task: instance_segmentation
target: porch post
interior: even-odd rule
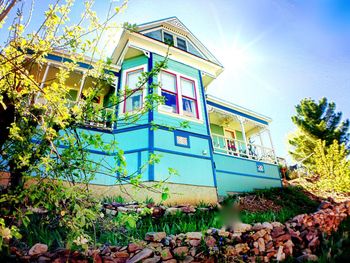
[[[47,63],[44,74],[39,87],[40,89],[38,93],[35,98],[35,103],[37,102],[40,96],[40,94],[45,84],[45,83],[48,73],[50,67],[50,63],[51,62]]]
[[[249,157],[248,143],[246,137],[244,123],[245,119],[243,117],[239,116],[238,117],[238,118],[242,132],[243,140],[245,144],[245,151],[248,157]]]
[[[85,82],[86,74],[83,73],[83,75],[81,81],[81,82],[77,96],[76,102],[77,101],[79,101],[79,99],[81,96],[82,90]]]
[[[273,143],[270,131],[269,127],[267,130],[271,146],[274,156],[274,159],[277,164],[277,159]]]

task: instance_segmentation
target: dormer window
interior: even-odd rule
[[[187,47],[186,42],[185,40],[178,37],[177,38],[177,47],[182,50],[187,51]]]
[[[174,39],[173,35],[170,34],[166,32],[164,32],[163,38],[164,36],[164,41],[165,43],[170,45],[174,45]]]

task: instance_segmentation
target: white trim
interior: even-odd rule
[[[202,109],[202,105],[204,107],[203,101],[201,101],[200,97],[198,81],[194,78],[191,77],[169,69],[166,69],[163,71],[168,72],[174,74],[176,77],[177,90],[177,94],[178,98],[177,97],[179,113],[170,113],[165,111],[161,109],[161,105],[158,105],[158,112],[162,114],[170,115],[175,117],[185,119],[191,121],[196,121],[202,123],[203,123]],[[182,95],[181,81],[181,77],[188,79],[194,82],[195,88],[196,99],[198,111],[198,118],[196,117],[190,117],[183,114]],[[158,95],[161,96],[161,85],[158,89]],[[159,74],[159,81],[160,79],[161,71]]]
[[[143,72],[147,72],[147,64],[143,64],[134,67],[123,70],[122,71],[122,77],[121,79],[122,83],[121,88],[120,90],[122,95],[124,96],[124,92],[126,84],[126,77],[128,72],[134,71],[139,69],[141,70],[142,68]],[[119,104],[118,108],[119,116],[123,116],[126,113],[132,114],[134,112],[125,112],[124,114],[124,107],[125,103],[123,99],[123,102]],[[143,88],[142,97],[142,105],[140,109],[141,110],[143,108],[147,94],[147,87]],[[147,84],[144,85],[147,86]],[[124,100],[124,97],[123,98]]]

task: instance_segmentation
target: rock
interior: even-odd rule
[[[272,224],[268,222],[265,222],[262,224],[263,228],[270,230],[274,229],[273,228],[273,225]]]
[[[148,232],[147,234],[146,232],[145,240],[148,241],[152,241],[159,242],[166,237],[166,233],[164,232]]]
[[[115,216],[118,212],[119,211],[112,209],[114,210],[110,209],[105,209],[105,213],[108,215],[110,215]]]
[[[297,261],[300,262],[305,262],[314,261],[312,262],[318,261],[318,257],[316,255],[312,254],[304,254],[306,255],[302,255],[298,257],[297,256]]]
[[[291,238],[290,234],[286,233],[282,235],[277,237],[276,239],[275,237],[275,241],[276,243],[280,242],[283,242],[291,239]]]
[[[189,250],[188,247],[184,246],[180,247],[178,247],[173,250],[174,255],[179,258],[182,258],[188,255]]]
[[[145,259],[148,258],[153,255],[153,250],[152,250],[148,248],[145,248],[142,250],[130,259],[125,262],[130,263],[135,263]]]
[[[29,250],[28,255],[30,256],[46,253],[48,250],[48,246],[45,244],[38,243],[36,244]]]
[[[253,227],[249,224],[241,223],[234,223],[232,226],[233,229],[235,233],[243,233],[251,230],[252,228]]]
[[[179,213],[182,213],[182,209],[181,208],[169,207],[171,208],[167,208],[165,212],[165,215],[175,215]]]
[[[224,237],[229,237],[230,233],[230,232],[223,230],[225,229],[220,229],[218,233],[219,236]]]
[[[279,246],[276,256],[276,260],[279,261],[283,261],[285,258],[285,253],[283,251],[283,246]]]
[[[271,222],[271,224],[275,229],[275,227],[280,228],[284,228],[284,225],[282,223],[278,222]]]
[[[195,207],[190,205],[191,206],[187,206],[181,207],[182,212],[187,213],[192,213],[196,212],[196,211]]]
[[[168,260],[162,262],[164,263],[177,263],[177,260],[175,259],[172,259]]]
[[[129,258],[129,253],[126,251],[119,251],[114,253],[114,257],[119,258]]]
[[[158,218],[162,217],[165,213],[165,209],[163,207],[157,206],[158,207],[153,207],[152,214],[153,217]]]
[[[258,240],[258,248],[260,252],[265,252],[265,242],[263,238],[261,236]]]
[[[283,250],[286,255],[288,256],[292,256],[293,254],[293,249],[294,245],[292,241],[291,240],[287,240],[289,241],[285,242],[284,246],[284,250]]]
[[[216,244],[216,239],[212,236],[208,236],[205,238],[205,242],[208,247],[214,247]]]
[[[284,228],[280,227],[274,227],[272,231],[271,230],[271,234],[272,238],[275,238],[284,234],[285,234]]]
[[[196,247],[200,245],[201,244],[201,240],[195,239],[191,240],[190,239],[189,243],[192,247]]]
[[[262,229],[258,231],[251,236],[254,240],[256,240],[265,236],[266,233],[267,235],[267,231],[264,229]]]
[[[232,245],[228,245],[230,246],[227,246],[225,251],[227,252],[225,254],[228,256],[235,256],[237,255],[237,251],[236,251],[235,247],[232,246]]]
[[[198,239],[197,240],[203,239],[202,238],[202,233],[200,232],[188,232],[186,235],[187,239],[194,240]]]
[[[160,256],[155,256],[151,258],[148,258],[142,261],[142,263],[156,263],[160,261]]]
[[[143,249],[144,248],[140,245],[136,243],[131,243],[129,244],[127,249],[129,253],[133,253],[139,250]]]
[[[51,262],[52,261],[51,258],[43,256],[41,256],[39,257],[37,262],[40,263]]]
[[[164,262],[164,260],[172,259],[173,257],[169,248],[164,248],[166,249],[163,249],[160,253],[161,258]]]
[[[252,230],[255,231],[258,231],[264,228],[262,224],[260,223],[255,223],[252,227],[251,231]]]
[[[192,256],[187,256],[180,262],[185,263],[189,263],[195,260],[194,259]]]
[[[237,253],[237,254],[244,253],[245,253],[249,251],[249,247],[247,243],[240,243],[235,245],[235,249]]]

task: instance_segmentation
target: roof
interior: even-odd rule
[[[208,60],[222,67],[224,66],[218,61],[218,60],[204,45],[198,38],[196,38],[194,34],[175,16],[157,20],[137,25],[137,31],[141,33],[144,31],[160,27],[169,26],[175,28],[179,31],[191,41]]]
[[[209,104],[215,108],[215,105],[223,106],[234,111],[236,111],[244,114],[248,116],[256,118],[263,121],[267,123],[269,123],[273,120],[269,117],[251,110],[233,103],[211,95],[206,95],[207,101],[212,103]]]

